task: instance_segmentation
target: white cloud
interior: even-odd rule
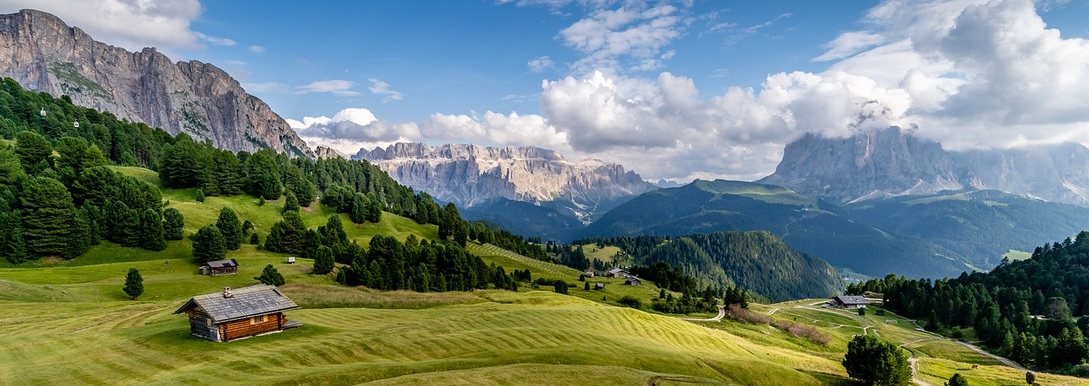
[[[198,0],[155,1],[107,0],[0,0],[0,12],[11,13],[24,9],[36,9],[51,13],[59,17],[71,26],[79,27],[97,40],[136,51],[146,47],[156,47],[162,51],[171,52],[177,49],[193,48],[197,46],[198,34],[190,29],[190,23],[201,14],[201,5]]]
[[[549,56],[540,56],[542,57],[535,58],[527,62],[527,66],[530,71],[534,73],[540,73],[550,69],[554,67],[554,63]]]
[[[574,63],[571,67],[576,74],[586,74],[596,71],[613,71],[626,69],[640,71],[657,69],[661,67],[659,55],[663,48],[681,35],[685,24],[679,14],[679,9],[671,5],[660,5],[650,8],[634,3],[629,3],[617,9],[597,9],[560,32],[565,44],[584,54],[584,57]]]
[[[258,45],[252,45],[246,48],[253,53],[260,54],[266,52],[266,48],[264,46]]]
[[[391,89],[388,83],[378,79],[372,78],[368,80],[372,83],[368,88],[372,94],[383,96],[383,101],[396,100],[398,101],[403,100],[403,95],[398,91]]]
[[[346,80],[324,80],[320,81],[317,81],[304,85],[296,87],[296,92],[300,94],[313,93],[329,93],[340,96],[355,96],[360,95],[360,93],[351,89],[355,86],[354,82]]]
[[[853,55],[865,49],[870,48],[879,44],[885,43],[886,37],[881,34],[865,31],[855,31],[842,34],[834,40],[823,46],[828,50],[821,55],[812,59],[817,62],[842,59]]]
[[[211,36],[205,34],[200,32],[194,32],[198,39],[205,42],[215,45],[231,47],[237,45],[237,42],[231,39]]]

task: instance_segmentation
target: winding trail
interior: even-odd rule
[[[679,319],[690,321],[707,321],[720,322],[725,315],[726,314],[725,307],[719,304],[718,308],[718,312],[717,316],[710,318],[681,318]]]

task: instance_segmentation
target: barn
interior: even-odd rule
[[[224,342],[237,339],[270,333],[301,326],[301,323],[286,320],[283,311],[299,308],[275,286],[260,284],[231,290],[228,286],[220,293],[205,294],[193,297],[178,309],[174,314],[186,313],[188,317],[192,335],[215,341]]]
[[[864,296],[849,296],[841,295],[833,298],[830,302],[833,306],[839,308],[852,309],[865,308],[870,303]]]
[[[225,260],[217,260],[204,263],[200,268],[200,274],[215,276],[222,275],[237,274],[239,265],[236,259],[227,259]]]

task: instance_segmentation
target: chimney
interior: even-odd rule
[[[226,298],[232,298],[233,296],[230,287],[224,287],[223,293],[223,297]]]

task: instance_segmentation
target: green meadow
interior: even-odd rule
[[[588,278],[589,284],[606,283],[605,291],[585,290],[576,270],[531,259],[490,245],[469,244],[468,251],[509,271],[528,268],[535,277],[564,280],[572,285],[568,295],[554,294],[551,287],[523,285],[520,292],[492,290],[442,293],[373,290],[340,286],[328,276],[311,275],[312,260],[286,264],[286,255],[265,252],[249,244],[227,255],[240,261],[239,275],[212,277],[199,275],[190,255],[190,241],[169,241],[166,251],[154,252],[105,244],[72,261],[50,259],[19,266],[0,265],[0,380],[0,385],[100,384],[109,385],[207,384],[336,385],[374,384],[533,385],[601,384],[606,385],[793,385],[852,384],[840,363],[851,336],[870,332],[903,345],[918,359],[919,379],[940,386],[954,371],[968,376],[972,385],[1023,385],[1024,374],[964,346],[917,330],[912,322],[891,315],[877,316],[820,308],[821,299],[751,306],[752,311],[779,319],[813,326],[831,339],[823,346],[764,324],[694,321],[614,305],[617,298],[633,295],[648,304],[659,295],[654,283],[625,287],[622,279]],[[225,343],[210,342],[190,335],[187,318],[172,313],[191,296],[258,283],[252,278],[271,263],[287,278],[282,290],[303,308],[286,313],[304,326],[284,332]],[[194,202],[194,190],[163,190],[163,198],[185,215],[187,235],[215,220],[220,208],[228,206],[253,223],[263,239],[279,215],[283,202],[269,201],[262,206],[252,196],[208,197],[204,203]],[[386,212],[379,224],[355,225],[343,218],[349,237],[364,245],[376,234],[434,239],[438,230]],[[134,302],[121,291],[127,269],[138,268],[144,278],[145,293]],[[302,211],[303,220],[311,227],[323,224],[333,212],[316,203]],[[1077,384],[1081,379],[1038,374],[1039,385]],[[143,169],[117,168],[156,184],[158,176]]]

